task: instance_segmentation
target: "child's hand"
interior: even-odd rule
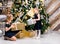
[[[15,24],[13,24],[12,23],[11,28],[15,28]]]
[[[33,19],[33,22],[36,23],[36,21],[37,20]]]

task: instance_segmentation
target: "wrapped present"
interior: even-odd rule
[[[22,38],[29,37],[33,37],[34,36],[34,32],[32,31],[26,31],[25,28],[25,24],[23,23],[13,23],[16,25],[17,29],[16,28],[11,30],[14,30],[12,31],[17,30],[23,30],[16,34],[17,39],[18,38]]]
[[[33,31],[29,31],[29,37],[34,37],[35,36],[35,32]]]
[[[30,25],[35,24],[37,22],[31,18],[27,20],[27,24]]]
[[[24,23],[16,22],[17,23],[13,23],[15,27],[16,28],[12,29],[12,31],[17,30],[21,30],[25,29],[25,24]]]
[[[31,7],[30,11],[27,12],[27,15],[33,18],[34,14],[34,9],[32,8]]]
[[[23,32],[19,32],[16,36],[18,38],[24,38],[25,37]]]

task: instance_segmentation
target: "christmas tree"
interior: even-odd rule
[[[14,19],[13,22],[18,21],[25,23],[26,26],[26,30],[33,29],[34,28],[34,24],[33,25],[28,25],[27,22],[28,19],[32,18],[33,15],[32,16],[27,15],[30,14],[29,12],[30,12],[30,10],[33,10],[34,5],[39,9],[40,15],[41,16],[41,25],[42,25],[42,28],[41,28],[41,34],[43,34],[48,27],[49,26],[49,21],[48,18],[49,18],[48,14],[47,14],[44,6],[41,0],[37,1],[37,0],[29,0],[27,1],[27,0],[14,0],[13,6],[12,6],[11,12],[13,15],[14,16]],[[32,13],[32,14],[34,14]]]

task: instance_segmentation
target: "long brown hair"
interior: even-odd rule
[[[11,17],[9,16],[7,16],[6,22],[11,21]]]
[[[9,12],[11,12],[10,7],[7,7],[6,10],[7,21],[10,20],[10,21],[13,19],[13,15]]]

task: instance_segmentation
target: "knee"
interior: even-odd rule
[[[13,38],[13,41],[16,41],[16,38]]]
[[[16,37],[12,37],[11,39],[12,41],[16,41],[17,38]]]

